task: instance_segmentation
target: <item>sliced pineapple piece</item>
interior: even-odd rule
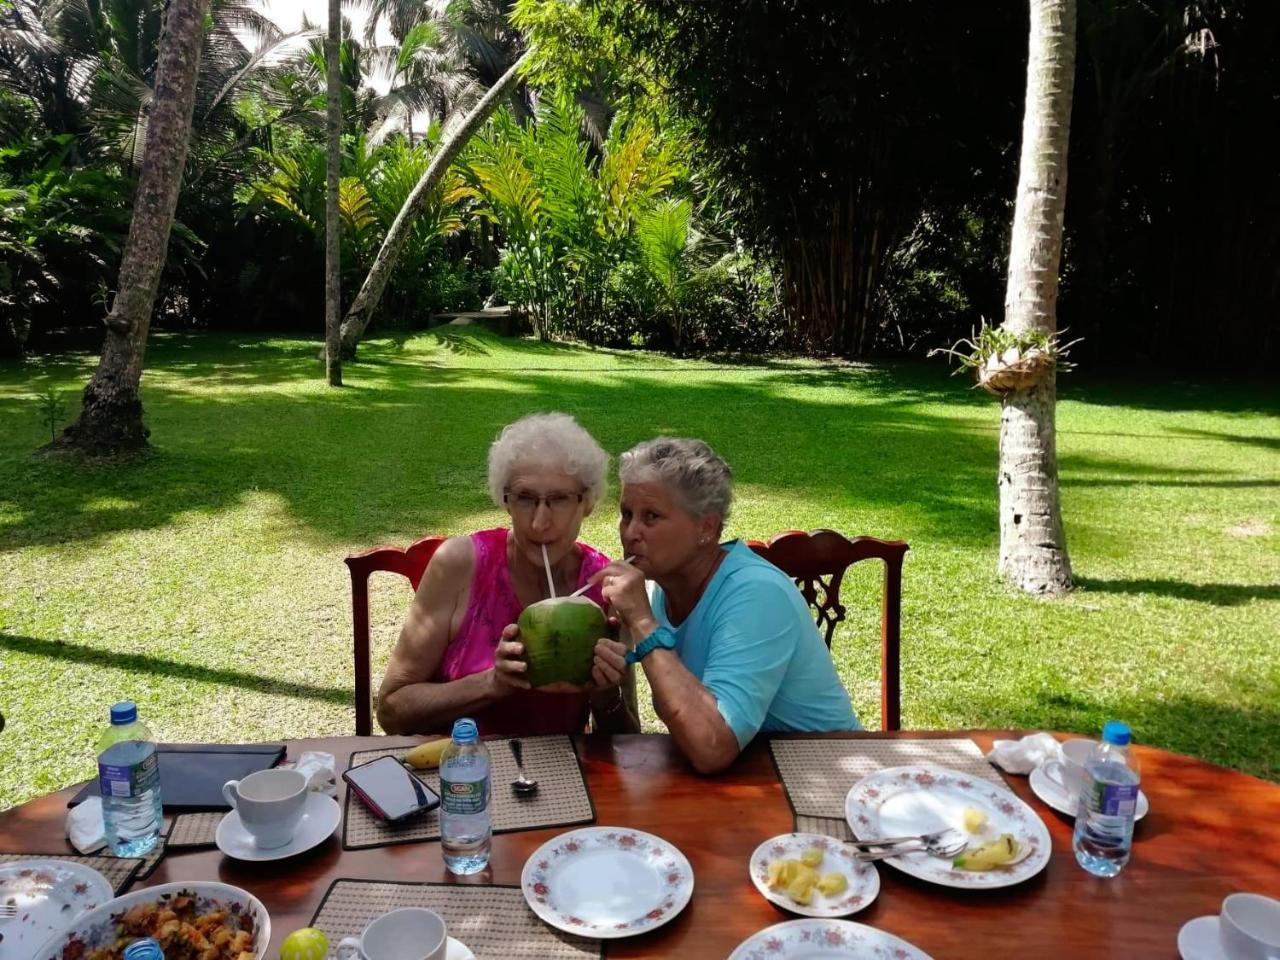
[[[824,851],[819,848],[811,848],[803,851],[800,856],[801,862],[810,867],[817,867],[822,863],[824,856]]]
[[[768,867],[767,882],[768,887],[775,890],[787,886],[790,881],[790,860],[778,859],[771,862]]]
[[[815,875],[813,871],[806,867],[803,872],[790,883],[787,889],[787,896],[799,905],[808,905],[811,900],[814,887]]]
[[[996,840],[972,850],[966,850],[953,860],[953,866],[960,869],[976,871],[995,869],[1017,858],[1019,853],[1019,844],[1011,834],[1006,833]]]
[[[980,809],[971,807],[966,807],[963,812],[963,824],[964,830],[970,834],[979,834],[984,830],[988,822],[988,816],[986,812]]]
[[[847,878],[843,873],[831,872],[821,875],[816,885],[819,892],[826,896],[836,896],[845,891],[847,887]]]

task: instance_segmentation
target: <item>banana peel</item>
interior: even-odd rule
[[[407,752],[404,757],[405,762],[416,769],[438,769],[443,751],[451,741],[449,737],[420,744]]]
[[[1013,835],[1006,833],[995,840],[980,847],[966,850],[953,859],[953,867],[973,871],[981,871],[995,869],[1019,858],[1020,847]]]

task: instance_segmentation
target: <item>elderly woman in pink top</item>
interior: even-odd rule
[[[581,732],[590,717],[596,729],[619,732],[639,729],[634,706],[634,678],[624,661],[625,646],[603,637],[596,645],[592,682],[585,690],[562,684],[530,689],[515,623],[524,607],[549,596],[542,551],[545,546],[558,596],[571,593],[609,563],[609,558],[576,540],[583,520],[591,513],[605,489],[608,455],[572,417],[558,413],[530,415],[505,427],[489,452],[489,488],[495,502],[509,513],[511,525],[447,539],[431,558],[379,690],[377,717],[386,733],[447,732],[457,717],[474,717],[482,734],[528,735]],[[598,586],[585,594],[601,603]]]

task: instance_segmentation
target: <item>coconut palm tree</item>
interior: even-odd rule
[[[1032,0],[1026,101],[1003,327],[1017,336],[1033,332],[1053,334],[1057,328],[1056,314],[1067,178],[1067,165],[1076,45],[1076,0]],[[1038,594],[1058,594],[1073,587],[1060,506],[1055,433],[1056,383],[1052,366],[1031,386],[1012,390],[1003,396],[999,454],[1000,573],[1021,589]]]

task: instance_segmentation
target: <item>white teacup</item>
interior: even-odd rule
[[[253,773],[241,780],[229,780],[222,788],[224,798],[238,813],[241,822],[259,849],[270,849],[283,846],[289,843],[303,814],[307,795],[307,777],[294,769],[268,769]]]
[[[1041,768],[1046,776],[1068,795],[1072,804],[1077,800],[1085,784],[1085,765],[1097,742],[1089,739],[1072,739],[1061,744],[1062,758],[1047,760]]]
[[[425,908],[401,908],[387,913],[371,921],[358,938],[348,937],[341,940],[337,949],[337,960],[445,960],[448,942],[446,923],[439,914]]]
[[[1219,919],[1219,941],[1222,951],[1229,960],[1280,960],[1280,901],[1262,895],[1249,893],[1235,893],[1224,898]]]

